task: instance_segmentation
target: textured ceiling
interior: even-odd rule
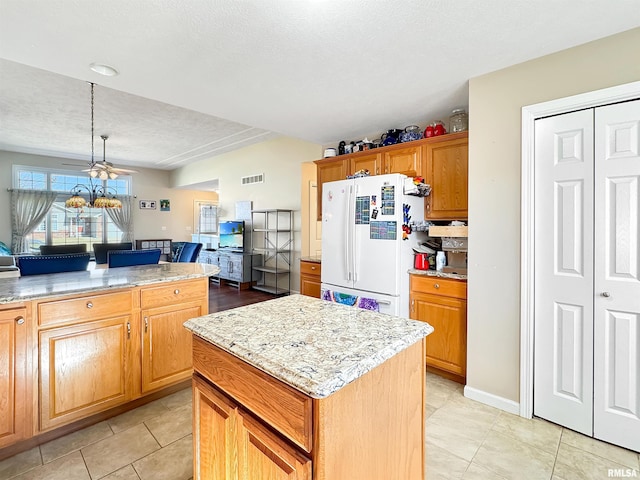
[[[89,81],[97,83],[95,94],[96,156],[102,158],[100,134],[108,134],[107,159],[117,164],[171,169],[282,134],[327,145],[410,124],[424,125],[437,118],[446,119],[453,107],[468,105],[468,78],[640,26],[638,0],[455,0],[283,0],[261,1],[215,0],[106,0],[0,0],[0,149],[28,152],[88,160],[90,149]],[[117,77],[103,77],[88,70],[92,62],[112,65],[121,72]]]

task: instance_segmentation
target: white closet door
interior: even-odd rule
[[[535,124],[535,287],[534,414],[587,435],[592,435],[593,397],[593,201],[593,110],[586,110],[538,120]]]
[[[636,451],[640,451],[640,328],[640,258],[639,254],[640,176],[640,100],[597,108],[595,116],[595,235],[596,243],[595,260],[594,429],[595,437]]]

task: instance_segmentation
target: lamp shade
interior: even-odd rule
[[[69,208],[81,208],[85,207],[87,203],[85,199],[81,196],[77,194],[73,194],[70,198],[65,201],[65,206]]]

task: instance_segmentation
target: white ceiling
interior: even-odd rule
[[[453,107],[468,106],[468,78],[640,26],[639,0],[268,0],[106,0],[0,0],[0,149],[89,160],[90,154],[90,81],[95,83],[96,158],[102,158],[101,134],[107,134],[107,160],[123,165],[172,169],[282,134],[325,145],[360,138],[366,134],[447,118]],[[120,75],[106,78],[88,70],[93,62],[113,65]]]

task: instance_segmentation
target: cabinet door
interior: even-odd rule
[[[238,433],[239,450],[238,457],[240,468],[240,479],[297,480],[312,480],[311,460],[299,453],[285,441],[270,431],[257,420],[247,413],[242,412],[239,416]]]
[[[238,479],[237,451],[236,433],[237,406],[200,378],[194,375],[193,382],[193,404],[194,426],[193,436],[194,446],[194,480],[200,480],[218,479],[231,480]]]
[[[394,173],[398,173],[413,177],[421,175],[422,169],[422,148],[417,146],[395,149],[384,153],[384,174]]]
[[[458,134],[452,134],[452,138],[447,140],[446,137],[439,138],[435,141],[427,143],[424,147],[425,153],[425,182],[431,185],[431,194],[425,198],[425,218],[430,219],[467,219],[468,215],[468,141],[467,132]]]
[[[466,301],[456,298],[412,292],[410,301],[411,305],[411,318],[427,322],[434,327],[434,332],[426,338],[426,362],[428,366],[432,366],[462,377],[466,376]]]
[[[204,315],[208,312],[201,301],[142,310],[142,392],[145,393],[177,382],[189,378],[192,373],[192,334],[182,325],[188,319]]]
[[[243,255],[232,255],[229,259],[228,265],[229,267],[228,278],[239,282],[243,282]]]
[[[318,277],[306,275],[301,275],[300,278],[301,283],[300,292],[303,295],[312,296],[310,297],[320,298],[321,294],[321,283]]]
[[[382,165],[382,161],[381,154],[375,154],[363,155],[359,155],[350,159],[350,173],[354,173],[361,170],[365,169],[369,171],[370,175],[379,175],[383,173]]]
[[[40,406],[40,430],[46,430],[90,415],[129,401],[131,396],[130,374],[131,362],[130,355],[132,339],[138,338],[139,332],[132,323],[131,316],[122,316],[70,326],[39,331],[40,357],[40,373],[39,384]]]
[[[348,159],[344,159],[329,160],[323,160],[316,162],[317,168],[317,204],[318,220],[322,220],[322,186],[324,183],[338,180],[344,180],[347,175],[347,171],[349,167],[348,163]]]
[[[27,398],[27,325],[26,321],[27,315],[25,308],[0,311],[0,448],[27,437],[29,433],[27,426],[28,414],[27,407],[30,403]]]

